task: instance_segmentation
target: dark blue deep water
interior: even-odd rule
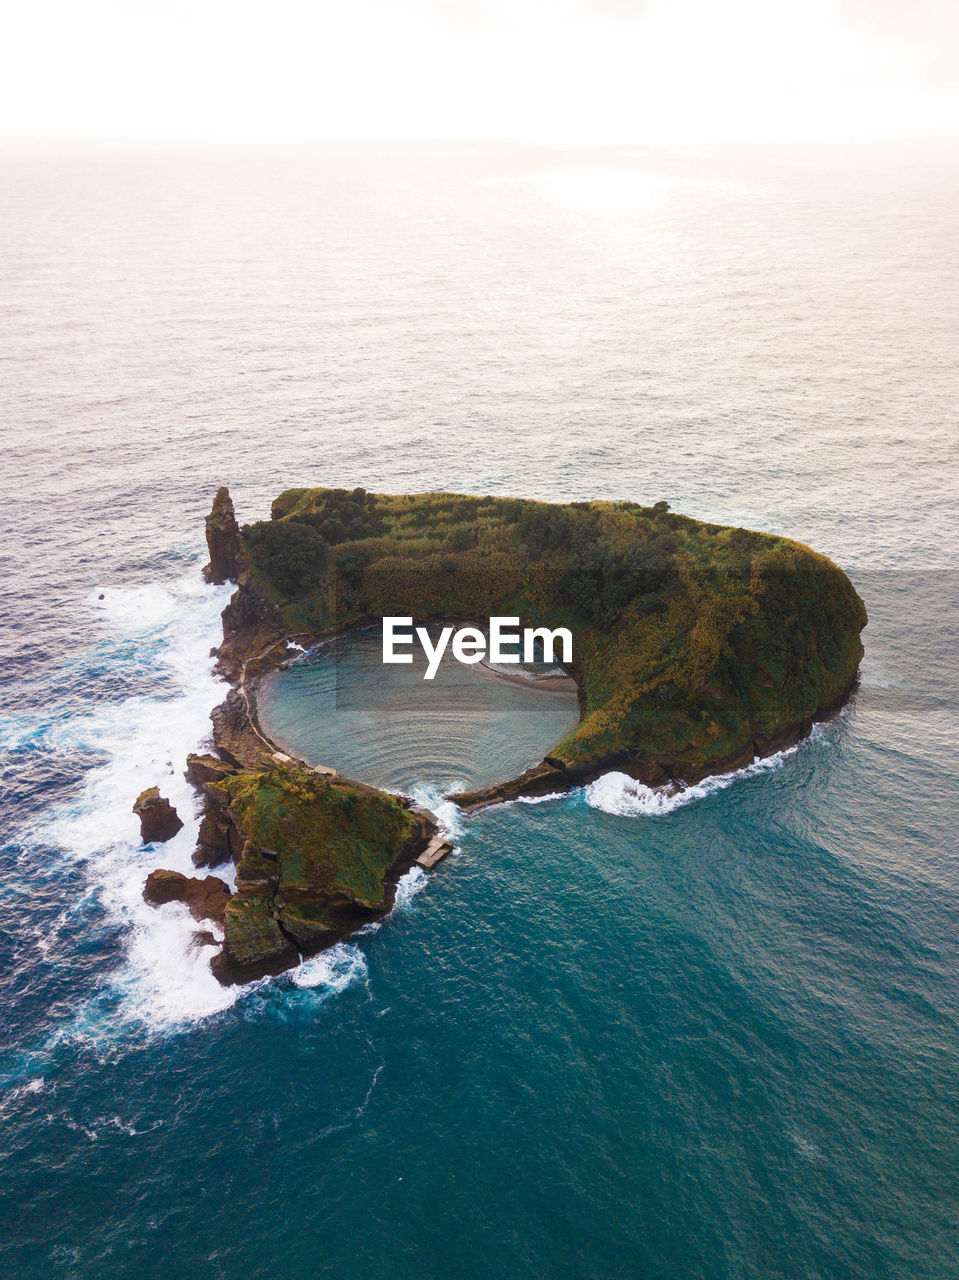
[[[0,1277],[250,1280],[382,1275],[394,1280],[949,1280],[959,1274],[959,585],[958,562],[959,163],[940,151],[568,153],[467,148],[418,153],[6,155],[0,162],[0,423],[4,447],[0,652]],[[139,894],[152,866],[187,867],[197,824],[181,769],[221,695],[208,655],[229,590],[201,584],[202,519],[217,484],[228,482],[242,520],[261,517],[280,488],[304,484],[659,501],[701,518],[787,533],[830,555],[849,571],[870,611],[861,689],[844,714],[787,756],[666,806],[611,779],[557,801],[455,816],[456,852],[431,876],[412,877],[383,925],[286,976],[239,990],[218,988],[178,906],[151,912]],[[130,804],[158,782],[191,820],[168,847],[142,849]]]

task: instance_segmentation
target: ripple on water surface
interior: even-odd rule
[[[561,688],[531,680],[504,679],[482,666],[469,666],[445,657],[433,680],[424,680],[425,662],[420,649],[412,665],[387,665],[381,661],[381,633],[376,627],[320,647],[264,679],[257,694],[259,715],[265,729],[277,742],[309,762],[331,766],[356,779],[404,791],[416,784],[475,785],[507,779],[535,763],[574,727],[578,718],[578,701],[571,680]]]

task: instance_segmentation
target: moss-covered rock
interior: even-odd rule
[[[299,956],[296,944],[282,932],[277,919],[277,912],[271,898],[264,896],[235,896],[226,907],[224,924],[225,940],[222,952],[212,960],[211,967],[218,978],[225,983],[249,981],[262,976],[279,973],[297,963]]]
[[[236,839],[244,841],[237,862],[236,893],[226,913],[223,952],[213,969],[222,982],[244,981],[289,967],[301,954],[314,954],[389,909],[395,896],[395,882],[436,830],[427,813],[411,813],[403,801],[360,784],[336,781],[293,762],[268,770],[235,773],[208,787],[225,807]]]
[[[276,858],[266,856],[251,842],[247,842],[242,856],[236,866],[236,889],[239,894],[265,895],[272,896],[277,891],[279,880],[279,866]]]
[[[334,910],[322,904],[303,902],[294,906],[288,905],[280,908],[278,918],[284,931],[295,939],[304,954],[315,953],[334,943],[342,936],[342,921]]]
[[[356,784],[332,781],[303,767],[291,765],[257,773],[241,773],[216,785],[229,797],[231,813],[252,844],[273,852],[281,891],[286,898],[314,899],[321,895],[324,901],[373,909],[383,906],[388,883],[387,874],[414,828],[410,813],[396,798]]]

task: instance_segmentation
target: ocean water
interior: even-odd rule
[[[258,154],[9,153],[0,160],[0,412],[4,449],[0,657],[0,1276],[300,1278],[379,1273],[397,1280],[667,1280],[944,1280],[959,1274],[959,586],[958,563],[959,161],[944,149],[572,153],[469,147]],[[139,890],[151,866],[187,867],[197,822],[181,767],[222,694],[209,657],[229,589],[202,585],[202,519],[217,484],[229,483],[241,520],[261,517],[281,487],[304,484],[659,501],[694,516],[793,535],[833,557],[848,570],[870,610],[861,688],[845,712],[793,752],[665,803],[616,776],[558,800],[463,815],[443,809],[457,848],[434,875],[411,874],[390,918],[286,976],[227,991],[216,985],[181,908],[146,909]],[[174,797],[187,826],[163,849],[139,848],[132,798],[153,782]]]

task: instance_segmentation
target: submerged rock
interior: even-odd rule
[[[227,908],[232,896],[228,886],[220,878],[209,875],[202,879],[186,876],[179,872],[165,869],[160,869],[150,873],[144,886],[143,895],[145,901],[152,906],[159,906],[172,901],[179,901],[188,907],[192,916],[198,921],[207,920],[223,925]]]
[[[184,825],[176,810],[169,800],[161,796],[157,786],[145,790],[137,798],[133,806],[133,812],[140,818],[141,836],[143,843],[165,842],[178,833]]]

